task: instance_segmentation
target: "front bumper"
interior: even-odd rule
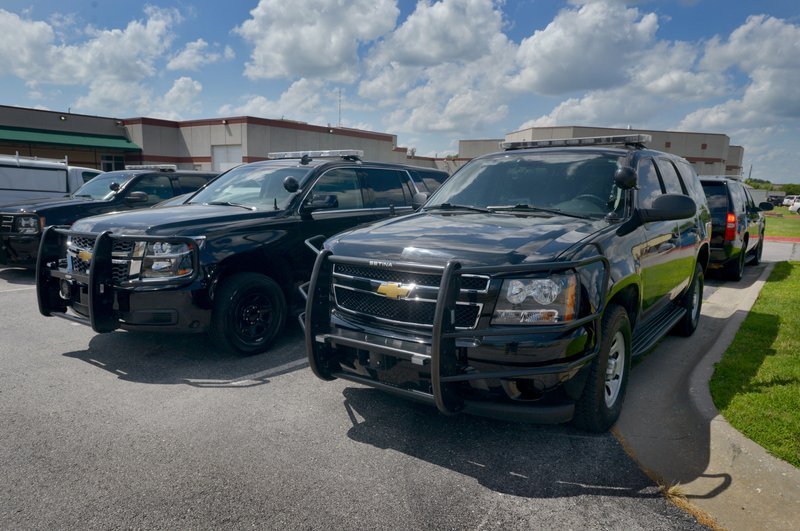
[[[115,250],[120,242],[162,241],[166,239],[143,236],[116,236],[106,232],[99,235],[73,232],[61,227],[50,227],[43,234],[36,264],[36,279],[37,297],[40,313],[46,316],[56,316],[90,326],[97,332],[108,332],[121,328],[126,330],[199,332],[208,328],[210,316],[205,287],[199,280],[197,252],[193,256],[193,274],[178,281],[135,281],[120,273],[133,258]],[[87,252],[85,261],[65,255],[66,241],[70,236],[94,241],[93,247]],[[188,238],[169,238],[170,241],[192,241]]]
[[[494,417],[543,423],[558,423],[570,420],[586,379],[588,366],[597,354],[600,317],[603,311],[609,271],[606,258],[596,257],[577,262],[536,264],[495,268],[467,268],[454,261],[440,267],[417,264],[393,264],[395,268],[442,275],[430,335],[403,335],[380,323],[370,326],[338,311],[332,298],[333,264],[368,265],[370,260],[336,256],[326,249],[319,253],[310,282],[304,287],[307,300],[305,313],[301,316],[310,366],[316,375],[325,380],[339,378],[378,388],[397,395],[434,405],[444,414],[463,412]],[[589,314],[568,324],[463,329],[456,326],[455,319],[460,277],[475,274],[495,276],[581,268],[596,262],[604,273],[597,278],[599,302]]]
[[[14,266],[27,267],[31,268],[35,267],[37,254],[40,243],[41,234],[33,234],[29,235],[17,234],[7,234],[0,237],[0,264],[10,266]]]

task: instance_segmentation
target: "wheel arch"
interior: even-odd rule
[[[227,258],[221,262],[216,270],[210,292],[212,302],[219,286],[223,281],[233,275],[240,273],[253,273],[262,274],[273,279],[280,286],[288,305],[293,297],[292,288],[293,284],[291,270],[285,259],[280,256],[271,256],[268,261],[258,253],[254,252],[236,254]]]

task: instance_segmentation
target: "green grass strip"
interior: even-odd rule
[[[789,212],[787,207],[778,207],[773,211],[769,212],[766,216],[765,235],[777,237],[800,237],[800,215]]]
[[[717,365],[710,383],[710,389],[715,405],[725,418],[739,431],[774,455],[800,468],[800,262],[782,262],[777,264],[721,361]]]

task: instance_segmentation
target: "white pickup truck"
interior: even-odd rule
[[[0,155],[0,205],[26,200],[62,196],[71,194],[86,182],[102,171],[90,168],[70,166],[66,158],[62,160],[31,158],[18,156]]]

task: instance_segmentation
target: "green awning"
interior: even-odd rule
[[[79,133],[67,133],[6,127],[0,127],[0,141],[8,141],[35,144],[65,145],[90,148],[102,148],[129,151],[141,151],[140,147],[123,136],[92,135]]]

